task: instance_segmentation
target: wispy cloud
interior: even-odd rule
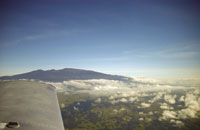
[[[167,58],[187,58],[196,56],[200,56],[200,52],[199,51],[200,45],[195,43],[190,44],[184,45],[183,45],[172,48],[167,49],[159,51],[156,53],[154,54],[160,57]]]
[[[68,36],[75,35],[75,34],[85,32],[90,30],[84,30],[74,29],[72,30],[49,30],[39,34],[28,35],[20,38],[18,39],[13,40],[5,42],[0,44],[2,47],[6,47],[15,46],[19,44],[24,44],[25,42],[34,41],[38,40],[45,39],[52,37],[64,36]]]
[[[188,58],[200,56],[200,50],[199,52],[200,46],[200,44],[192,42],[189,44],[190,43],[186,44],[177,45],[173,47],[159,50],[155,50],[147,51],[148,50],[141,52],[140,50],[140,52],[133,50],[126,50],[122,52],[125,55],[133,56],[143,58]]]

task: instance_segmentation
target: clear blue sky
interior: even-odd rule
[[[0,75],[9,75],[21,73],[39,69],[51,69],[76,68],[94,70],[107,73],[144,77],[171,78],[200,78],[200,2],[193,0],[140,0],[0,0]]]

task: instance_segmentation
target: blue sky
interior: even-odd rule
[[[51,69],[76,68],[94,70],[107,73],[144,77],[169,78],[200,78],[200,2],[192,0],[169,0],[165,1],[159,0],[155,1],[143,0],[68,0],[34,0],[30,1],[24,0],[1,0],[0,7],[0,75],[9,75],[21,73],[39,69]]]

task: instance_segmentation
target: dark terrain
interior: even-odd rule
[[[10,80],[27,79],[31,79],[44,81],[53,82],[60,82],[72,80],[81,80],[96,79],[100,79],[117,80],[127,80],[127,78],[122,76],[115,75],[111,75],[98,72],[87,70],[76,69],[68,68],[64,68],[66,69],[54,70],[55,69],[49,70],[45,70],[47,71],[42,70],[38,70],[26,73],[10,76],[6,76],[0,77],[0,80]]]

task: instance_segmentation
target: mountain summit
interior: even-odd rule
[[[89,70],[76,69],[68,68],[64,68],[66,69],[54,70],[55,69],[49,70],[37,70],[30,72],[16,75],[10,76],[6,76],[0,77],[0,80],[9,80],[16,79],[14,80],[21,79],[32,79],[44,81],[55,82],[59,82],[71,80],[81,80],[96,79],[100,79],[117,80],[125,80],[128,78],[121,76],[115,75],[111,75],[102,73]]]

